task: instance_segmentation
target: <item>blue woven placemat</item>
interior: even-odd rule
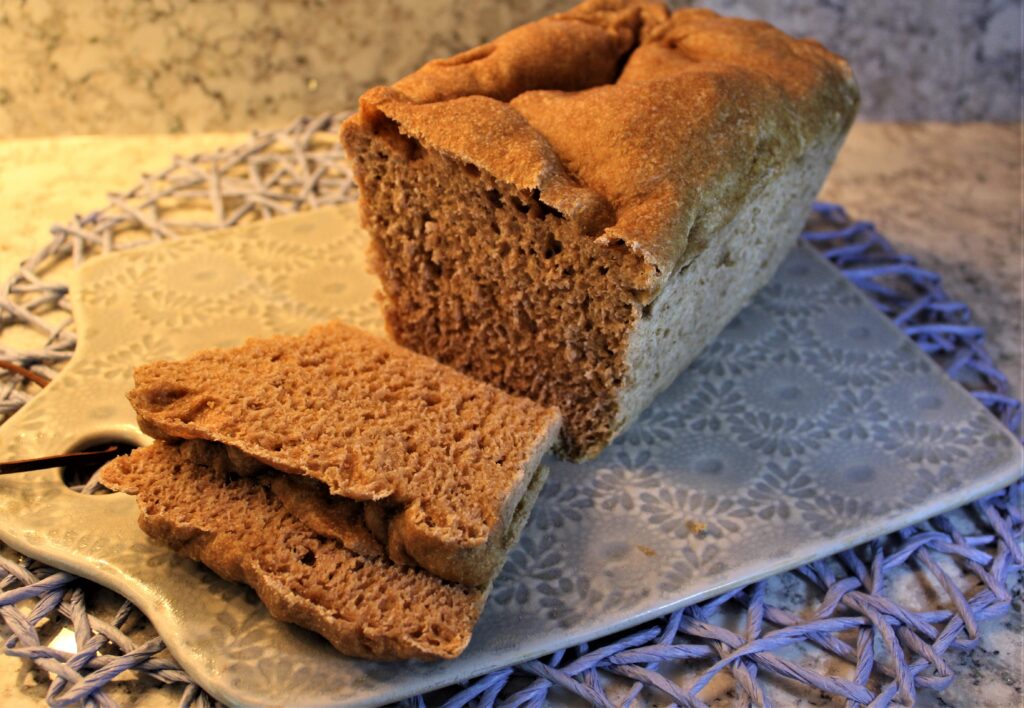
[[[785,576],[760,582],[671,614],[624,633],[501,670],[459,686],[406,701],[411,704],[542,706],[563,690],[595,705],[629,705],[641,694],[687,706],[701,706],[700,692],[714,679],[727,678],[739,703],[771,705],[766,679],[780,676],[794,693],[807,686],[853,705],[912,704],[919,688],[941,690],[956,678],[948,653],[972,649],[980,637],[979,622],[1005,614],[1012,605],[1006,579],[1023,567],[1024,483],[1019,483],[954,515],[945,515],[783,575],[803,579],[812,593],[798,608],[774,597],[770,587]],[[113,198],[112,206],[53,229],[54,242],[23,265],[0,295],[0,329],[14,324],[32,326],[46,334],[46,345],[31,351],[2,350],[4,357],[46,376],[71,355],[75,342],[70,320],[54,325],[39,313],[64,307],[62,285],[45,282],[35,271],[61,258],[79,259],[113,247],[118,234],[134,229],[162,239],[184,231],[230,225],[245,219],[351,200],[356,193],[334,138],[342,114],[299,120],[280,132],[258,134],[234,150],[179,159],[163,173],[145,177],[136,189]],[[86,602],[88,582],[25,558],[17,562],[0,556],[0,630],[6,653],[23,658],[46,673],[48,703],[114,705],[109,684],[135,674],[163,684],[185,683],[182,705],[204,705],[211,702],[166,653],[158,636],[137,642],[121,630],[139,614],[126,600],[106,619]],[[972,325],[968,307],[947,297],[938,275],[920,268],[912,257],[900,253],[867,222],[850,220],[839,206],[817,204],[804,236],[876,302],[878,307],[1013,431],[1020,434],[1021,405],[985,350],[983,330]],[[888,595],[884,580],[904,566],[928,575],[941,593],[908,606]],[[175,195],[206,199],[213,218],[206,222],[174,223],[156,212],[157,201]],[[32,393],[15,374],[0,378],[0,413],[14,412]],[[799,645],[834,656],[837,669],[828,675],[791,657]],[[56,627],[71,628],[77,648],[70,652],[50,644]]]

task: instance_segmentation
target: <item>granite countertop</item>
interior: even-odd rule
[[[429,60],[473,47],[521,23],[574,6],[579,0],[506,0],[502,2],[466,2],[459,0],[390,0],[353,4],[267,0],[198,3],[187,0],[139,0],[135,2],[36,0],[0,3],[0,36],[5,70],[0,77],[0,135],[22,137],[66,133],[70,129],[83,133],[190,132],[275,127],[302,113],[312,115],[354,103],[365,88],[394,81]],[[846,3],[827,0],[667,0],[673,8],[696,4],[725,14],[765,20],[794,36],[811,36],[850,60],[862,90],[861,116],[883,120],[1015,120],[1019,115],[1022,4],[1017,0],[901,2],[895,12],[891,2]]]
[[[843,204],[854,217],[872,220],[901,249],[917,256],[924,266],[944,274],[948,293],[970,305],[977,321],[989,331],[989,349],[1019,397],[1024,387],[1021,358],[1024,269],[1024,244],[1020,198],[1022,189],[1020,125],[857,123],[822,192],[821,198]],[[0,239],[0,272],[5,278],[26,257],[48,242],[48,225],[103,205],[106,192],[130,187],[141,172],[156,170],[168,164],[173,155],[203,151],[244,140],[242,133],[188,135],[32,138],[0,141],[0,211],[5,229]],[[941,694],[922,693],[921,705],[988,706],[1020,705],[1024,691],[1024,642],[1021,638],[1021,587],[1017,585],[1012,613],[982,626],[985,638],[971,655],[955,655],[951,662],[959,674],[955,683]],[[13,658],[0,656],[0,704],[9,707],[40,704],[46,689]],[[180,690],[172,687],[147,690],[126,686],[113,697],[135,705],[163,705],[178,701]],[[821,695],[788,696],[777,682],[772,689],[777,704],[830,705]],[[780,582],[772,591],[784,595],[800,590]]]

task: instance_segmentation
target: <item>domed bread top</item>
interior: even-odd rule
[[[704,249],[707,237],[733,218],[751,192],[821,136],[845,133],[855,113],[859,93],[847,63],[812,40],[793,38],[765,23],[721,17],[706,9],[682,9],[670,14],[661,4],[636,0],[592,0],[565,12],[516,28],[489,43],[449,58],[432,61],[392,86],[372,89],[361,98],[359,112],[348,121],[363,129],[389,119],[405,134],[523,190],[536,190],[540,200],[608,246],[628,248],[648,265],[645,287],[651,299],[669,277]]]

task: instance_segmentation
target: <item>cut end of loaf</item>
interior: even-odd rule
[[[479,379],[561,410],[564,418],[560,452],[575,460],[597,453],[612,437],[618,410],[615,392],[626,381],[626,337],[642,313],[647,265],[624,249],[607,247],[580,233],[577,226],[540,202],[536,195],[515,188],[399,134],[396,126],[381,125],[376,132],[346,131],[346,146],[360,181],[363,218],[373,237],[370,256],[384,289],[386,319],[390,333],[400,343]]]

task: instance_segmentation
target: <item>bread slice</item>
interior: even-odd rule
[[[559,412],[507,393],[395,345],[338,322],[318,326],[301,336],[251,340],[238,348],[202,351],[182,361],[149,363],[135,370],[135,388],[128,394],[143,431],[159,439],[198,439],[221,444],[236,469],[265,466],[322,483],[340,517],[362,515],[366,528],[393,561],[417,565],[442,578],[473,587],[489,584],[502,565],[514,513],[559,431]],[[316,527],[313,517],[325,509],[297,510],[310,499],[296,485],[281,481],[277,490],[296,512]],[[368,536],[363,534],[352,548],[368,555]]]
[[[386,557],[384,544],[368,527],[360,504],[345,498],[330,496],[324,485],[313,480],[279,473],[269,477],[270,490],[289,512],[318,534],[336,540],[350,550],[366,557]]]
[[[227,466],[210,464],[211,456],[200,441],[159,442],[108,463],[101,471],[101,481],[110,488],[138,496],[140,526],[148,535],[206,566],[225,579],[251,585],[274,617],[319,633],[341,652],[356,657],[379,659],[448,659],[459,655],[467,644],[490,587],[471,588],[447,582],[416,568],[398,565],[379,555],[373,558],[350,550],[344,544],[308,526],[273,494],[275,473],[239,475]],[[506,544],[514,544],[546,475],[543,468],[533,479],[513,516]]]
[[[379,539],[374,536],[365,522],[362,505],[352,500],[330,495],[323,484],[307,478],[279,473],[271,474],[275,470],[224,445],[200,440],[191,440],[186,447],[192,463],[212,468],[219,474],[232,478],[238,476],[257,477],[284,506],[286,510],[319,535],[336,540],[349,550],[366,557],[380,557],[386,555]]]
[[[714,337],[771,276],[794,241],[856,110],[857,90],[848,64],[813,41],[794,39],[764,23],[723,18],[708,10],[684,9],[671,13],[659,3],[630,0],[591,0],[567,12],[517,28],[491,42],[448,59],[435,60],[391,86],[370,89],[342,128],[342,140],[359,184],[362,218],[372,237],[372,262],[382,281],[388,328],[398,342],[507,390],[559,408],[565,417],[563,451],[571,458],[593,457],[636,417]]]

